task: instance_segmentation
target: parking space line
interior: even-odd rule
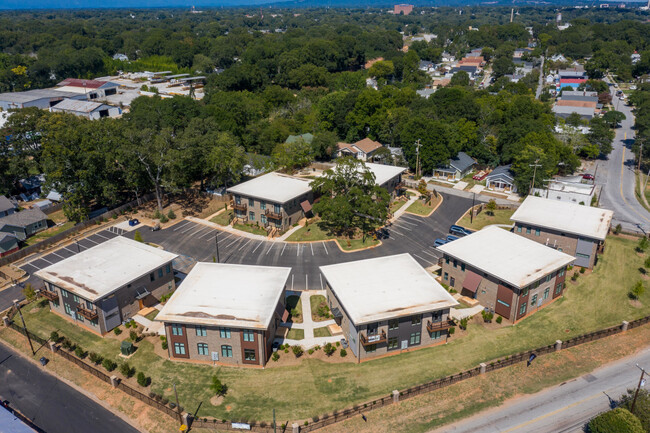
[[[264,241],[260,241],[259,243],[251,253],[251,254],[254,253],[255,253],[255,252],[259,247],[260,246],[264,243]]]
[[[209,236],[213,234],[214,233],[212,229],[210,230],[205,234],[202,235],[198,238],[202,239],[206,236]]]
[[[269,255],[268,254],[275,245],[274,243],[271,243],[271,245],[267,251],[266,251],[265,255]]]
[[[281,252],[281,256],[282,256],[285,249],[287,245],[287,243],[284,243],[284,245]]]
[[[85,240],[87,240],[97,245],[100,243],[94,241],[88,237],[86,238],[82,239]]]
[[[64,259],[66,258],[62,256],[56,253],[57,252],[51,252],[53,253],[49,253],[56,256],[62,259]]]
[[[195,229],[198,224],[194,223],[192,223],[189,227],[181,231],[180,233],[183,234],[194,229]]]
[[[404,230],[411,231],[413,230],[405,226],[400,226],[398,225],[399,228]],[[398,223],[394,224],[397,225],[397,224]]]
[[[401,219],[399,219],[395,222],[398,223],[402,222],[402,223],[414,226],[415,226],[419,225],[411,222],[405,221]]]
[[[291,289],[293,292],[294,288],[294,274],[292,274]]]
[[[232,232],[231,234],[228,234],[225,238],[221,239],[222,242],[233,236]]]
[[[50,264],[50,265],[54,264],[48,260],[47,261],[44,257],[40,257],[40,259]]]
[[[391,227],[389,230],[389,235],[393,233],[393,232],[399,235],[404,236],[406,236],[402,233],[401,233],[393,228]]]
[[[308,289],[308,274],[305,274],[306,283],[305,288],[307,291]]]
[[[253,239],[249,239],[248,242],[244,243],[244,245],[243,245],[238,249],[241,250],[245,247],[251,242],[252,242]]]
[[[298,257],[300,252],[301,246],[301,244],[297,244],[297,257]]]
[[[75,251],[71,249],[66,246],[67,247],[62,248],[65,249],[73,253],[73,254],[77,254],[78,252],[79,251]]]
[[[311,250],[312,254],[312,256],[314,256],[313,243],[310,243]]]
[[[198,224],[196,224],[200,226],[198,229],[199,230],[191,231],[186,235],[193,238],[196,234],[197,235],[207,229],[209,230],[211,228],[203,226],[202,227]]]
[[[106,240],[109,240],[110,238],[103,236],[99,233],[96,233],[94,234]]]
[[[429,255],[433,257],[437,257],[436,258],[438,257],[433,254],[425,250],[420,251],[425,254]]]
[[[411,254],[415,257],[418,258],[426,263],[428,263],[430,265],[434,264],[433,263],[415,254]]]
[[[329,255],[328,251],[326,247],[326,243],[324,242],[322,242],[322,244],[324,248],[327,255]]]
[[[209,235],[211,234],[213,229],[210,227],[204,227],[203,229],[199,230],[198,231],[191,234],[191,236],[194,236],[200,239],[205,235]],[[207,233],[203,231],[207,229]],[[199,234],[200,232],[200,236]]]
[[[173,231],[177,231],[183,228],[192,222],[186,220],[185,222],[181,224],[177,227],[173,229]]]
[[[232,242],[229,244],[224,247],[227,248],[228,248],[234,244],[242,240],[240,239],[242,238],[237,238],[239,239],[236,239]]]

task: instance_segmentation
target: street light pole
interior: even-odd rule
[[[18,300],[14,300],[14,305],[21,319],[23,327],[23,329],[27,338],[33,355],[35,355],[35,351],[25,323],[24,318],[22,314]]]
[[[217,229],[215,238],[216,246],[216,251],[217,259],[217,263],[220,263],[219,251],[218,240],[218,231]]]
[[[529,164],[529,167],[534,167],[534,173],[532,182],[531,187],[529,193],[529,195],[533,193],[532,192],[535,186],[535,182],[536,172],[537,167],[541,167],[543,165],[539,164],[538,165],[539,160],[538,158],[535,162],[535,164]]]
[[[632,413],[634,413],[635,404],[637,399],[638,394],[642,385],[643,380],[644,376],[646,373],[644,369],[637,364],[636,365],[641,371],[641,375],[634,396],[631,406],[630,411]]]
[[[473,217],[475,202],[475,194],[474,192],[472,199],[472,207],[470,211],[470,222],[472,225],[473,221]]]
[[[419,179],[420,171],[419,165],[420,167],[419,160],[419,150],[421,145],[420,140],[421,139],[418,139],[415,144],[416,146],[416,179]]]

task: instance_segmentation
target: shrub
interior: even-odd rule
[[[314,353],[314,349],[312,348],[311,347],[308,351],[308,354],[311,355]]]
[[[303,352],[303,351],[302,347],[298,345],[294,345],[292,348],[292,350],[296,358],[302,356]]]
[[[113,361],[109,359],[104,359],[102,363],[102,365],[106,370],[110,372],[114,370],[117,366],[116,362]]]
[[[131,340],[134,342],[136,342],[138,338],[138,334],[135,330],[131,330],[129,335]]]
[[[450,327],[448,331],[449,336],[450,335],[453,335],[455,332],[455,327]]]
[[[116,327],[115,329],[114,327],[113,333],[114,331],[115,335],[120,335],[122,333],[122,329],[120,327]]]
[[[280,356],[278,353],[279,352],[274,352],[272,356],[272,360],[276,362],[279,360]]]
[[[210,386],[210,390],[212,390],[217,396],[221,396],[225,395],[228,389],[227,385],[223,384],[218,378],[216,374],[212,378],[212,383]]]
[[[142,236],[139,231],[140,230],[136,230],[134,234],[134,240],[138,242],[143,242],[143,240]]]
[[[503,319],[502,316],[497,316],[496,321],[499,324],[501,324]]]
[[[154,399],[154,396],[157,395],[153,392],[151,390],[148,394],[148,397]]]
[[[650,256],[645,260],[644,265],[644,267],[648,269],[650,269]]]
[[[328,356],[331,356],[336,350],[335,346],[328,342],[323,348],[324,353]]]
[[[156,210],[153,215],[153,219],[160,219],[162,215],[159,209],[156,209]]]
[[[36,296],[36,292],[31,284],[27,283],[25,286],[22,290],[22,293],[29,302],[33,301],[34,300]]]
[[[161,223],[165,223],[169,221],[169,219],[163,214],[162,214],[159,219]]]
[[[166,336],[161,335],[160,338],[161,341],[165,341],[167,340]]]
[[[164,405],[168,404],[169,403],[169,399],[165,397],[161,396],[160,397],[160,402]]]
[[[151,378],[146,376],[145,375],[143,372],[139,372],[137,376],[137,381],[139,385],[143,387],[147,387],[151,382]]]
[[[578,273],[574,273],[571,278],[572,281],[576,281],[578,279],[579,275]]]
[[[90,352],[89,355],[89,357],[90,361],[97,365],[101,363],[103,361],[103,357],[100,355],[94,352]]]
[[[171,220],[175,219],[176,217],[176,215],[172,209],[170,209],[167,215],[167,217]]]
[[[643,433],[644,430],[639,419],[626,409],[621,408],[617,408],[598,415],[589,422],[588,426],[590,433]]]
[[[340,342],[338,340],[336,343],[336,347],[339,347],[340,346]]]
[[[580,274],[584,274],[586,270],[586,269],[585,267],[581,267],[580,272],[579,270]]]
[[[176,405],[174,402],[169,402],[169,407],[173,409],[177,406]]]
[[[57,342],[59,341],[61,337],[59,335],[57,331],[52,331],[50,335],[50,340],[56,343]]]
[[[345,357],[347,356],[347,352],[345,348],[344,350],[343,348],[339,351],[341,357]]]
[[[468,319],[466,316],[464,319],[463,317],[460,321],[459,327],[464,330],[468,329],[467,328],[468,323]]]
[[[614,234],[618,235],[619,234],[622,232],[622,228],[621,224],[617,224],[614,230]]]
[[[80,358],[84,358],[86,354],[86,353],[81,346],[77,346],[75,349],[75,355]]]
[[[161,343],[162,349],[167,350],[168,348],[168,342],[165,340]]]
[[[74,350],[75,345],[67,338],[63,338],[62,345],[63,348],[70,351]]]
[[[135,373],[135,368],[131,367],[128,363],[124,363],[120,365],[120,373],[126,377],[128,378],[132,377]]]
[[[495,314],[489,311],[483,310],[481,313],[484,322],[491,322]]]
[[[650,242],[649,242],[647,237],[644,236],[640,238],[638,243],[636,247],[636,251],[642,253],[646,251],[646,249],[648,249]]]
[[[645,290],[644,285],[643,287],[643,282],[639,280],[631,290],[629,294],[630,298],[637,300],[644,294]]]

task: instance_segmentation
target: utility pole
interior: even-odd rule
[[[277,433],[276,426],[276,422],[275,409],[273,409],[273,425],[274,433]]]
[[[35,351],[28,331],[22,314],[18,300],[14,300],[13,302],[16,309],[21,319],[23,327],[23,329],[27,338],[33,355],[35,355]]]
[[[470,222],[472,225],[473,221],[473,217],[475,202],[475,193],[473,193],[472,203],[472,207],[470,213]]]
[[[642,155],[643,149],[643,140],[640,140],[639,161],[638,159],[638,169],[640,172],[641,166]]]
[[[631,406],[630,411],[631,413],[635,413],[634,412],[635,405],[640,388],[642,386],[643,382],[644,375],[646,374],[645,370],[637,364],[635,365],[641,370],[641,374],[639,382],[637,386]]]
[[[218,230],[216,230],[215,240],[216,244],[216,251],[217,263],[220,263],[219,251],[218,240]]]
[[[178,412],[179,420],[180,424],[183,425],[183,420],[180,408],[176,386],[174,383],[173,386],[175,395],[177,411]]]
[[[529,195],[532,194],[533,190],[535,186],[535,182],[536,172],[537,167],[541,167],[543,165],[539,164],[538,165],[539,160],[538,158],[535,162],[535,164],[529,164],[529,167],[534,167],[534,172],[533,179],[531,185],[530,192],[529,190]]]
[[[421,139],[418,139],[415,144],[416,148],[416,180],[419,179],[420,174],[419,163],[419,150],[421,145],[420,140]]]

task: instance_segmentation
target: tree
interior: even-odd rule
[[[511,57],[504,56],[496,59],[493,63],[493,74],[497,79],[505,75],[512,74],[515,72],[515,65]]]
[[[372,160],[376,162],[379,162],[385,164],[390,164],[392,159],[392,155],[391,150],[384,146],[382,146],[375,151],[372,156]]]
[[[36,293],[32,285],[28,283],[25,286],[22,290],[22,293],[29,302],[33,301],[36,297]]]
[[[603,116],[603,120],[609,124],[611,128],[616,128],[618,127],[620,122],[626,119],[626,115],[621,112],[617,111],[607,111]]]
[[[650,242],[646,236],[642,236],[639,240],[636,247],[636,251],[642,253],[646,251],[650,245]]]
[[[315,135],[311,144],[313,157],[318,160],[325,161],[329,161],[335,154],[337,150],[338,137],[335,132],[327,131],[323,131]]]
[[[615,134],[613,130],[609,128],[606,121],[602,118],[594,117],[589,121],[590,132],[586,135],[589,142],[595,145],[599,148],[601,154],[607,155],[613,150],[612,144]]]
[[[375,175],[366,167],[365,163],[352,157],[346,157],[340,159],[334,169],[328,170],[322,176],[311,183],[313,189],[322,195],[321,200],[314,205],[314,211],[319,214],[328,230],[338,235],[352,236],[360,229],[364,236],[376,227],[384,224],[388,216],[388,209],[390,197],[387,191],[375,183]]]
[[[644,430],[639,419],[626,409],[620,407],[601,414],[592,419],[588,424],[590,433],[644,433]]]
[[[570,125],[575,127],[582,126],[584,122],[582,116],[579,114],[575,112],[571,113],[565,120],[566,124]]]
[[[212,145],[213,146],[207,158],[208,166],[208,173],[211,177],[212,182],[216,185],[222,185],[226,186],[231,185],[237,182],[241,179],[243,169],[248,160],[244,148],[237,143],[237,139],[229,132],[219,132],[216,136]]]
[[[650,392],[645,389],[640,389],[635,402],[635,411],[634,415],[639,419],[643,428],[646,432],[650,431]],[[619,407],[629,410],[631,409],[632,402],[634,398],[635,390],[629,388],[626,393],[619,399]]]
[[[393,75],[395,71],[394,65],[392,61],[382,60],[374,63],[368,70],[368,75],[375,78],[380,78],[387,79]]]
[[[227,385],[222,383],[218,378],[217,375],[213,375],[212,378],[212,382],[210,386],[210,390],[214,392],[216,396],[222,396],[226,394],[228,389]]]
[[[629,294],[631,298],[637,300],[644,294],[645,290],[644,285],[643,287],[643,282],[639,280],[631,290]]]
[[[312,145],[301,138],[299,138],[293,141],[278,144],[273,152],[272,156],[274,164],[276,167],[286,172],[291,173],[308,165],[313,160]]]
[[[494,199],[490,199],[486,206],[486,210],[487,214],[493,216],[495,211],[497,208],[497,204],[495,200]]]
[[[449,84],[451,86],[465,86],[463,87],[469,86],[470,82],[469,74],[466,72],[461,70],[454,73],[454,74],[451,78]]]

